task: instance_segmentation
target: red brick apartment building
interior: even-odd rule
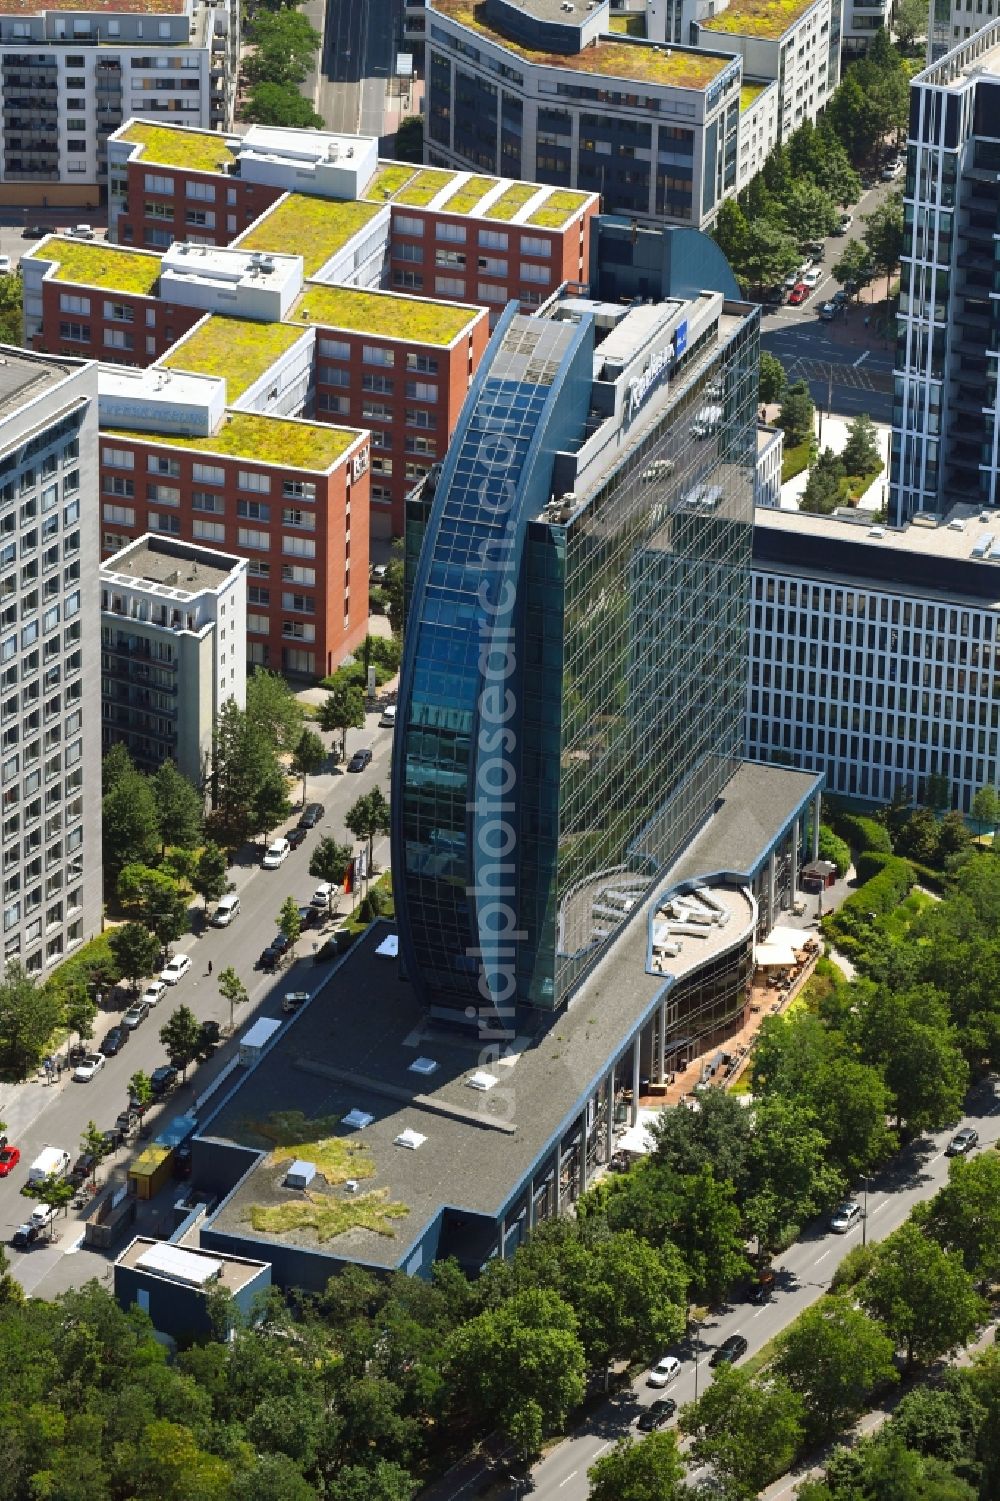
[[[370,446],[367,433],[291,419],[230,411],[214,436],[177,438],[129,430],[102,430],[100,447],[102,557],[108,557],[130,539],[148,532],[200,543],[248,558],[247,661],[294,675],[322,676],[332,671],[365,637],[368,622]]]

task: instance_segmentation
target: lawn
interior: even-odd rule
[[[790,448],[786,447],[783,452],[781,480],[783,484],[800,474],[809,467],[813,453],[813,439],[808,439],[802,443]]]
[[[225,137],[217,133],[190,130],[173,126],[168,127],[143,121],[134,121],[130,128],[119,138],[130,143],[143,145],[141,159],[144,165],[161,165],[213,172],[234,160],[234,151],[227,145]]]
[[[924,891],[913,889],[900,905],[892,912],[880,918],[877,926],[880,931],[895,939],[904,937],[915,919],[930,906],[934,905],[935,899]]]
[[[484,218],[506,221],[512,220],[516,215],[540,190],[537,184],[515,183],[506,189],[484,212]]]
[[[211,316],[180,341],[161,361],[163,366],[213,376],[224,376],[227,381],[227,400],[232,403],[269,370],[277,359],[304,336],[301,327],[279,323],[269,324],[220,316]]]
[[[534,226],[550,228],[560,228],[587,202],[588,194],[557,189],[549,195],[538,208],[528,216],[526,223]]]
[[[382,335],[446,347],[479,316],[479,310],[384,292],[364,291],[356,288],[313,285],[303,293],[292,316],[294,320],[354,332]]]
[[[859,499],[882,472],[881,464],[878,469],[859,476],[853,475],[846,476],[842,487],[845,504],[856,505]]]

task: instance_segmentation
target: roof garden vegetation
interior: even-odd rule
[[[305,276],[313,275],[378,213],[378,206],[374,203],[330,200],[293,193],[280,201],[239,239],[238,249],[303,255]]]
[[[740,95],[740,112],[742,113],[748,110],[756,101],[769,85],[765,83],[744,82],[741,86]]]
[[[131,431],[119,431],[118,436],[133,441],[186,449],[326,474],[360,435],[357,430],[251,413],[229,412],[223,426],[213,435],[206,437],[173,436]]]
[[[699,90],[705,88],[731,63],[733,59],[675,47],[667,49],[632,40],[617,42],[601,40],[575,54],[566,55],[531,49],[505,36],[487,17],[485,4],[469,0],[433,0],[433,8],[443,15],[498,43],[512,53],[535,65],[624,79],[651,84]],[[803,7],[816,1],[802,0]]]
[[[405,1216],[409,1212],[406,1205],[388,1199],[388,1189],[382,1188],[344,1198],[308,1192],[303,1199],[270,1206],[256,1204],[249,1206],[244,1216],[258,1233],[285,1234],[295,1231],[311,1230],[319,1241],[325,1242],[352,1230],[362,1229],[387,1237],[395,1236],[392,1220]]]
[[[560,228],[587,202],[589,195],[585,193],[560,190],[552,192],[528,217],[526,223],[536,227]]]
[[[365,198],[376,201],[384,201],[390,199],[413,178],[416,168],[411,164],[381,163],[366,190]]]
[[[478,310],[420,298],[412,298],[345,287],[315,285],[308,288],[301,297],[292,316],[298,322],[306,321],[349,331],[374,334],[444,346],[448,345],[479,316]]]
[[[111,246],[102,241],[79,241],[69,238],[51,238],[30,252],[30,256],[43,260],[50,259],[59,263],[53,277],[58,280],[126,293],[149,295],[157,284],[161,273],[161,264],[159,255]]]
[[[473,176],[445,200],[441,206],[441,211],[455,213],[469,213],[489,190],[497,185],[497,178],[482,176]]]
[[[610,32],[623,34],[644,40],[647,34],[645,13],[629,13],[610,16]]]
[[[440,169],[424,169],[417,174],[396,197],[396,202],[403,205],[419,207],[426,206],[450,183],[455,181],[456,173]]]
[[[119,139],[144,146],[140,159],[147,165],[153,164],[185,168],[216,173],[225,165],[234,160],[234,153],[219,133],[194,131],[135,120]]]
[[[778,40],[817,0],[732,0],[727,9],[698,24],[703,30]]]
[[[220,316],[210,316],[177,344],[160,362],[164,366],[206,375],[226,377],[228,401],[235,401],[258,379],[264,375],[277,358],[302,337],[301,329],[281,323],[269,324]]]
[[[484,212],[484,218],[506,221],[512,220],[528,202],[538,194],[539,188],[538,184],[516,183],[506,189]]]

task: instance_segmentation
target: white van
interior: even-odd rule
[[[240,912],[240,900],[237,894],[231,893],[221,898],[211,919],[212,926],[223,927],[228,926]]]
[[[46,1146],[29,1167],[27,1181],[29,1186],[40,1182],[51,1176],[63,1177],[68,1173],[71,1163],[70,1153],[56,1147]]]
[[[393,704],[387,706],[383,709],[378,723],[379,727],[388,728],[394,728],[396,721],[397,706]]]

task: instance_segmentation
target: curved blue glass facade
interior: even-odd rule
[[[520,844],[521,714],[523,664],[519,647],[526,526],[549,500],[554,452],[578,434],[586,419],[592,373],[593,331],[590,318],[574,323],[524,318],[511,306],[501,318],[465,406],[436,487],[411,599],[401,677],[393,773],[393,864],[402,958],[408,974],[429,1006],[480,1020],[480,1012],[509,1008],[516,995],[514,948],[531,937],[520,929],[517,914],[517,850]]]

